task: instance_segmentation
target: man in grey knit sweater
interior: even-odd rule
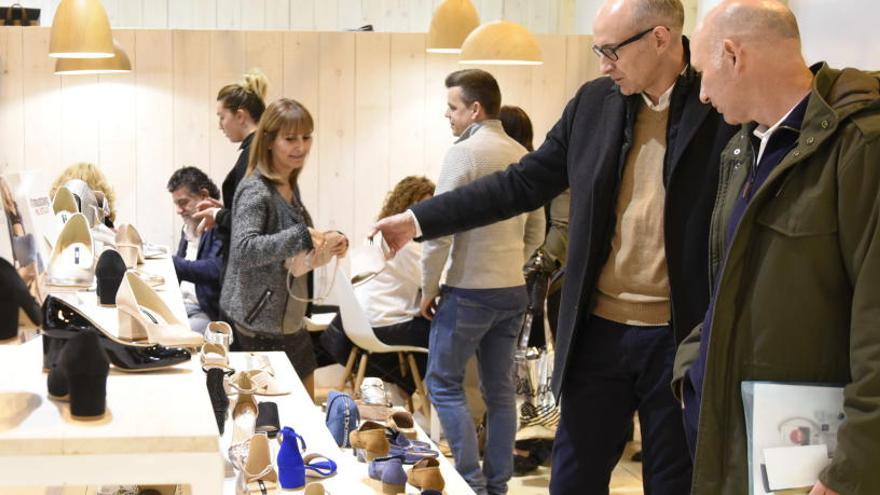
[[[543,241],[545,224],[543,209],[496,223],[425,242],[422,255],[422,315],[433,320],[426,384],[454,455],[456,468],[477,494],[504,493],[513,469],[512,456],[516,426],[515,392],[513,370],[515,345],[528,301],[522,270],[525,258]],[[502,97],[497,82],[489,72],[473,69],[454,72],[447,77],[448,109],[446,113],[457,141],[446,154],[438,181],[437,194],[455,189],[506,167],[526,154],[526,149],[507,135],[497,117]],[[487,409],[487,442],[482,470],[480,466],[475,428],[465,400],[463,385],[466,363],[476,352],[483,394]],[[447,258],[451,258],[444,288],[440,288],[440,280]]]

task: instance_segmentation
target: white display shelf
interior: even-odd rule
[[[46,373],[42,372],[42,339],[38,338],[21,345],[0,346],[0,374],[6,378],[0,382],[0,486],[56,486],[122,484],[188,484],[194,495],[215,495],[222,492],[223,465],[217,432],[203,373],[196,363],[198,357],[172,368],[152,372],[124,373],[112,366],[107,382],[107,414],[99,421],[76,421],[69,418],[68,404],[47,399]],[[74,292],[50,288],[50,293],[73,303],[95,321],[114,333],[118,327],[116,308],[98,307],[94,290]],[[186,317],[171,259],[147,260],[142,270],[163,275],[167,281],[159,293],[172,310],[185,321]]]

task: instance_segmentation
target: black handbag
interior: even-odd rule
[[[8,7],[0,7],[0,26],[39,26],[40,8],[24,8],[20,3],[16,3]]]

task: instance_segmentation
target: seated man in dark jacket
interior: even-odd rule
[[[208,323],[219,318],[219,302],[222,265],[221,250],[222,244],[215,229],[207,230],[200,237],[196,233],[197,222],[192,218],[197,203],[208,198],[219,199],[219,189],[207,175],[196,167],[184,167],[174,172],[167,185],[177,212],[184,221],[181,238],[177,252],[172,258],[177,276],[181,284],[181,289],[191,329],[202,334]]]

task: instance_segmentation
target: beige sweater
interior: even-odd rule
[[[424,297],[437,296],[443,269],[452,253],[446,280],[447,285],[458,288],[481,289],[514,287],[525,284],[522,272],[524,261],[543,241],[545,229],[544,209],[540,208],[533,212],[475,229],[424,242],[422,254],[422,288]],[[504,169],[516,162],[527,152],[525,148],[506,134],[499,120],[486,120],[470,126],[445,156],[435,194],[440,194],[474,181],[479,178]]]
[[[668,273],[665,254],[664,217],[665,187],[663,181],[663,171],[669,106],[659,112],[642,104],[634,128],[633,145],[627,156],[616,205],[616,226],[610,254],[599,276],[596,303],[593,313],[599,317],[624,324],[646,326],[668,324],[670,316]]]

